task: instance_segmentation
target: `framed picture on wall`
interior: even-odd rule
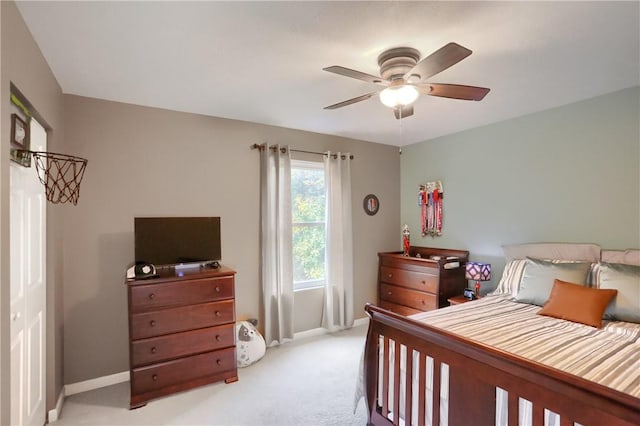
[[[373,194],[369,194],[364,198],[363,203],[363,207],[366,213],[367,214],[371,216],[375,215],[378,212],[379,208],[379,201],[377,197]]]
[[[11,117],[11,143],[15,148],[23,150],[29,150],[29,128],[26,122],[18,115],[14,113]]]

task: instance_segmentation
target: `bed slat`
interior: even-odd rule
[[[400,376],[401,350],[401,345],[398,341],[394,341],[394,360],[393,383],[393,425],[399,425],[400,415]]]
[[[418,351],[419,368],[418,395],[418,426],[425,426],[425,411],[426,379],[426,356]]]
[[[562,416],[560,420],[560,426],[574,426],[574,422],[571,420],[570,420],[568,416]]]
[[[533,403],[532,404],[532,425],[535,426],[545,426],[544,423],[544,408],[541,404]]]
[[[440,361],[433,357],[433,369],[432,384],[433,394],[432,417],[432,426],[440,426],[440,405],[441,383],[441,369],[442,367]]]
[[[458,364],[448,360],[446,361],[449,366],[449,397],[448,401],[449,405],[448,415],[449,425],[491,425],[495,424],[495,414],[496,394],[495,387],[486,383],[474,376],[473,371],[466,371],[460,368]]]
[[[412,400],[413,368],[413,348],[406,346],[406,357],[405,390],[405,425],[412,425]]]
[[[383,339],[383,370],[382,403],[382,416],[387,417],[389,413],[388,401],[389,395],[389,369],[390,355],[389,348],[390,346],[388,337],[384,336]]]
[[[508,418],[508,426],[518,426],[519,422],[519,398],[517,394],[513,391],[508,391],[508,410],[507,414]]]

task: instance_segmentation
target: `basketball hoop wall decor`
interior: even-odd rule
[[[83,158],[70,155],[48,152],[32,152],[31,153],[34,159],[39,179],[45,186],[45,192],[47,200],[55,204],[70,202],[76,205],[79,197],[80,186],[86,167],[88,160]]]
[[[32,115],[26,105],[30,105],[11,83],[10,101],[22,113],[24,119],[17,114],[11,114],[11,139],[10,159],[24,167],[31,167],[31,158],[34,158],[35,166],[39,180],[45,187],[45,194],[48,201],[56,204],[70,202],[76,205],[78,201],[80,186],[88,160],[83,158],[70,155],[51,152],[37,151],[30,151],[30,127]]]
[[[12,154],[18,158],[28,159],[29,163],[26,167],[30,167],[30,158],[34,158],[35,166],[39,180],[45,187],[45,194],[48,201],[56,204],[70,202],[76,205],[78,201],[80,186],[86,167],[88,160],[83,158],[70,155],[50,152],[46,152],[19,150],[12,150]]]

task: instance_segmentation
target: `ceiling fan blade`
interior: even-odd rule
[[[325,71],[332,72],[332,73],[357,79],[376,84],[387,86],[389,83],[385,80],[380,77],[375,76],[358,71],[343,67],[339,66],[331,66],[322,69]]]
[[[410,116],[414,114],[414,110],[413,105],[407,105],[409,106],[402,107],[398,107],[394,109],[394,114],[396,119],[402,119]]]
[[[491,89],[487,88],[472,86],[449,84],[428,83],[417,86],[420,92],[427,95],[442,97],[465,100],[470,100],[479,101],[483,99],[490,90]]]
[[[377,94],[379,92],[374,92],[367,94],[354,98],[334,104],[326,107],[324,107],[324,109],[331,110],[339,108],[353,104],[361,101],[366,100]]]
[[[408,72],[404,76],[406,80],[412,75],[419,75],[420,80],[424,80],[445,70],[470,55],[472,51],[455,43],[451,42],[425,58],[416,65]]]

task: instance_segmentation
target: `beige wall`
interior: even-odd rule
[[[402,221],[412,227],[412,244],[468,249],[472,260],[493,263],[493,283],[484,285],[488,289],[499,281],[504,265],[502,245],[532,242],[574,242],[595,243],[610,249],[640,248],[640,87],[635,87],[580,102],[404,147],[401,162]],[[416,203],[418,184],[431,179],[441,179],[445,188],[443,237],[419,237],[419,209]]]
[[[78,205],[64,208],[64,267],[65,271],[64,306],[64,382],[71,383],[128,370],[127,302],[124,281],[126,267],[133,261],[133,217],[138,216],[173,215],[208,215],[221,217],[223,263],[236,270],[237,317],[259,317],[259,153],[249,148],[250,144],[263,142],[287,144],[296,149],[319,151],[349,151],[355,155],[352,171],[355,253],[355,302],[356,318],[364,317],[363,304],[376,299],[377,251],[397,249],[399,238],[399,159],[396,147],[262,125],[73,96],[65,96],[66,150],[89,160]],[[296,296],[296,331],[320,326],[319,292],[309,292]],[[377,193],[381,202],[380,214],[372,217],[365,215],[361,201],[367,193]]]
[[[55,151],[60,147],[63,136],[62,110],[63,98],[61,90],[13,2],[3,0],[0,4],[1,16],[1,51],[0,91],[1,131],[0,168],[0,235],[2,235],[0,250],[0,266],[2,287],[0,285],[0,383],[0,424],[9,424],[9,375],[4,373],[9,371],[8,355],[9,351],[9,260],[9,167],[10,103],[9,98],[10,83],[14,84],[26,98],[36,112],[40,122],[48,131],[48,150]],[[47,275],[47,378],[46,391],[47,409],[53,408],[62,386],[62,310],[63,302],[61,289],[62,285],[61,248],[56,218],[60,210],[53,205],[47,204],[47,236],[48,240]]]

